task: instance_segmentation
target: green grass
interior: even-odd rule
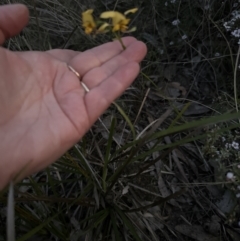
[[[20,34],[5,43],[5,47],[15,51],[44,50],[55,48],[65,48],[82,51],[112,40],[111,35],[86,36],[81,28],[81,12],[92,7],[96,16],[105,10],[116,9],[121,12],[134,7],[140,8],[132,22],[132,26],[137,26],[137,31],[131,34],[148,45],[148,53],[141,65],[142,72],[132,86],[101,117],[102,122],[97,122],[81,141],[49,168],[26,179],[14,187],[15,211],[15,220],[13,218],[13,201],[5,192],[0,195],[0,240],[7,240],[6,231],[15,223],[16,240],[179,240],[238,240],[240,236],[238,223],[240,219],[238,194],[240,173],[240,151],[231,144],[240,142],[239,113],[238,114],[239,94],[238,39],[225,29],[223,23],[231,21],[234,10],[240,12],[240,2],[235,7],[233,1],[149,0],[136,1],[114,0],[92,1],[36,0],[32,1],[18,1],[26,4],[30,10],[30,23]],[[227,172],[232,172],[236,178],[231,180],[226,179]],[[172,25],[175,20],[181,21],[178,25]],[[198,238],[192,234],[199,230]],[[6,208],[8,202],[8,213]]]

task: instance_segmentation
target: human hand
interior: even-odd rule
[[[0,47],[0,135],[1,139],[0,146],[0,191],[4,187],[23,170],[19,178],[22,178],[45,167],[53,162],[83,137],[96,120],[123,91],[129,86],[139,73],[139,63],[144,57],[146,53],[146,46],[132,37],[122,38],[127,50],[123,51],[119,42],[110,42],[81,53],[69,50],[63,50],[57,49],[44,52],[31,51],[25,52],[13,52]],[[20,32],[27,23],[28,19],[28,10],[22,4],[0,6],[0,45],[6,39]],[[76,75],[68,69],[67,64],[73,67],[81,76],[83,81],[91,91],[87,94],[82,87]]]

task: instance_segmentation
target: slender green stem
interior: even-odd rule
[[[119,34],[117,33],[115,33],[115,37],[117,38],[121,45],[124,51],[126,49],[125,45],[124,45],[122,40]]]
[[[79,26],[77,25],[76,25],[70,34],[68,38],[64,44],[62,48],[63,49],[65,49],[68,43],[75,32]]]

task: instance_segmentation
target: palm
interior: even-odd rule
[[[1,48],[0,61],[0,75],[2,80],[8,80],[3,83],[0,110],[2,113],[6,113],[0,120],[0,126],[4,125],[5,128],[1,128],[0,135],[6,136],[6,140],[2,146],[0,152],[4,153],[4,160],[18,163],[15,167],[16,170],[27,165],[30,165],[31,172],[41,169],[56,159],[81,138],[84,134],[115,98],[119,96],[131,83],[138,73],[139,69],[137,62],[141,60],[145,54],[145,49],[144,45],[132,38],[125,38],[126,50],[122,51],[119,42],[108,43],[88,51],[82,53],[78,53],[68,50],[56,50],[45,52],[32,52],[14,53]],[[76,69],[82,77],[82,81],[92,90],[86,94],[75,74],[69,70],[66,63],[68,63]],[[0,170],[6,165],[3,160],[0,164]],[[2,150],[14,148],[14,152]],[[9,96],[14,97],[9,102]]]
[[[45,52],[12,52],[0,47],[0,135],[1,139],[0,146],[0,190],[21,171],[20,178],[39,170],[53,162],[81,138],[96,120],[111,103],[115,99],[130,85],[139,72],[139,64],[146,52],[146,46],[132,37],[123,39],[127,49],[122,51],[121,45],[117,42],[108,43],[82,53],[66,50],[53,50]],[[19,33],[28,20],[28,10],[22,5],[11,5],[0,8],[0,45],[7,38]],[[81,79],[90,89],[90,93],[85,93],[76,75],[68,69],[67,64],[73,67],[81,75]]]

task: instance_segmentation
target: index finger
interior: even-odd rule
[[[124,50],[118,40],[113,42],[110,42],[91,49],[84,52],[74,57],[68,64],[71,66],[82,76],[90,70],[92,69],[100,66],[106,62],[119,54]],[[138,42],[135,38],[131,37],[126,37],[122,38],[122,40],[126,48],[134,42]]]

